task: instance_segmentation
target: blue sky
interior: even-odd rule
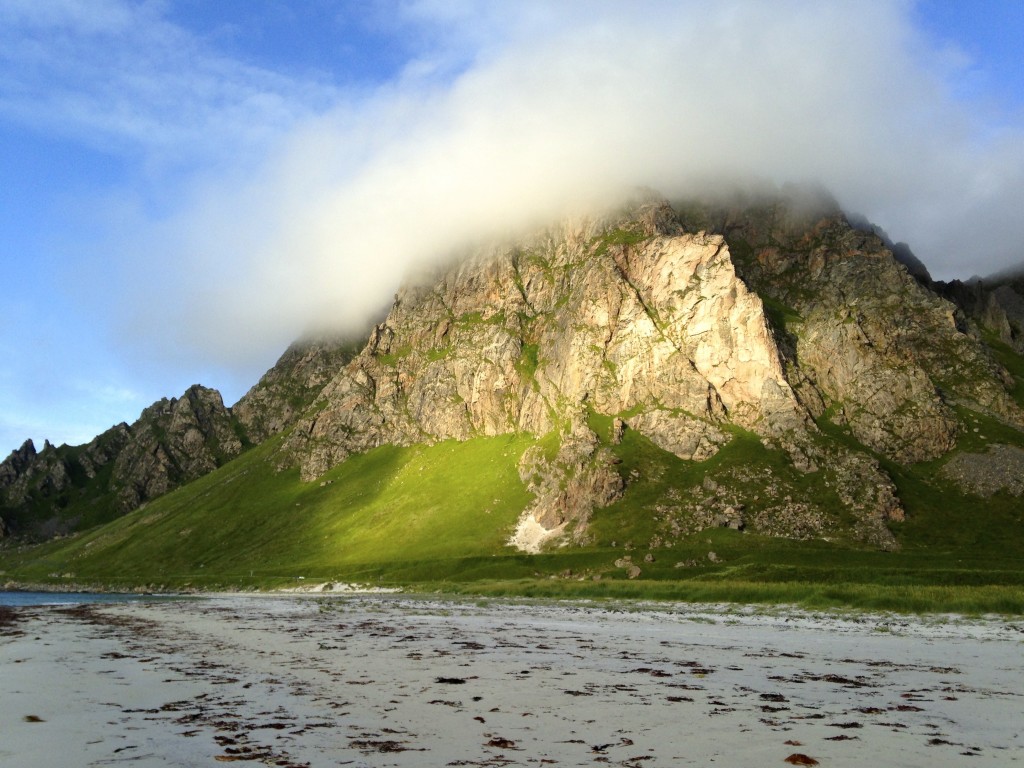
[[[28,439],[76,444],[197,382],[219,388],[231,405],[300,333],[324,327],[355,328],[386,303],[407,270],[471,241],[538,224],[578,207],[612,201],[633,185],[650,185],[671,195],[734,176],[825,183],[848,209],[865,214],[912,247],[938,277],[968,277],[1024,261],[1024,60],[1024,6],[1020,2],[740,0],[493,2],[466,0],[305,0],[0,0],[0,308],[0,454]]]

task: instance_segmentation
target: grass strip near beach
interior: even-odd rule
[[[610,581],[594,583],[535,580],[502,582],[475,582],[467,584],[444,584],[444,588],[456,594],[484,596],[521,596],[552,599],[649,600],[720,604],[725,603],[797,606],[804,609],[823,610],[847,609],[912,614],[947,613],[974,616],[992,614],[1011,616],[1024,615],[1024,590],[1018,587],[992,586],[973,587],[927,586],[882,587],[861,584],[808,582],[764,583],[725,580],[719,581],[630,582]],[[438,585],[420,585],[426,589]]]

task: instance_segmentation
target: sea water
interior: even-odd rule
[[[159,599],[161,598],[156,596],[122,593],[79,593],[15,591],[0,591],[0,606],[29,606],[71,604],[94,603],[115,603]]]

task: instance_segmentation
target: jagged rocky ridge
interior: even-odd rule
[[[0,506],[11,532],[35,538],[63,534],[84,526],[102,522],[135,509],[141,504],[217,468],[242,452],[244,435],[217,391],[196,385],[187,390],[180,398],[162,399],[143,411],[136,423],[116,425],[84,446],[54,446],[47,442],[39,453],[30,440],[0,464]]]
[[[159,428],[120,425],[81,449],[23,447],[0,466],[0,497],[8,511],[61,493],[61,476],[112,465],[107,485],[122,511],[211,469],[251,444],[284,432],[275,467],[299,466],[303,480],[312,480],[350,455],[388,443],[402,445],[518,432],[557,437],[528,450],[519,463],[520,477],[535,497],[510,541],[531,552],[550,540],[584,541],[593,511],[618,500],[633,479],[620,470],[614,448],[628,429],[686,461],[705,462],[741,434],[755,434],[766,448],[784,457],[789,472],[829,495],[827,505],[769,466],[749,466],[667,498],[654,509],[669,537],[717,524],[798,538],[844,536],[884,549],[897,546],[888,524],[904,517],[897,489],[879,461],[904,465],[950,455],[963,428],[962,409],[985,413],[1021,430],[1024,416],[1011,391],[1017,383],[982,340],[983,332],[1007,337],[992,316],[935,283],[919,268],[908,274],[908,255],[867,226],[854,226],[828,198],[791,191],[782,195],[677,205],[650,197],[619,214],[567,222],[520,242],[481,249],[401,288],[386,319],[373,329],[365,346],[326,339],[294,345],[238,404],[187,426],[187,418]],[[975,466],[986,466],[987,489],[1017,488],[1009,479],[1024,454],[1009,445],[987,454],[956,456],[962,478]]]
[[[1019,354],[1024,354],[1024,275],[1005,275],[983,280],[977,277],[968,281],[935,282],[927,281],[929,287],[958,305],[971,319],[994,335],[998,340],[1015,350]]]
[[[254,445],[288,427],[310,404],[325,382],[358,351],[351,340],[313,338],[294,343],[235,407],[226,408],[219,391],[198,385],[190,387],[180,398],[162,399],[145,409],[133,424],[117,424],[84,446],[53,446],[47,442],[39,452],[30,439],[0,464],[0,539],[6,534],[32,539],[47,538],[108,521],[210,472]]]
[[[257,444],[291,426],[310,405],[327,383],[361,350],[365,343],[361,337],[357,340],[326,336],[311,338],[291,345],[272,368],[260,380],[231,410],[250,442]]]
[[[1015,381],[994,358],[962,310],[912,278],[878,237],[851,228],[837,207],[775,202],[758,207],[754,205],[708,208],[693,215],[693,219],[725,233],[741,276],[768,302],[794,387],[804,393],[801,399],[816,417],[831,407],[831,420],[849,425],[859,442],[903,464],[935,458],[952,449],[958,426],[954,409],[958,404],[988,413],[1019,427],[1024,426],[1021,408],[1010,393]]]

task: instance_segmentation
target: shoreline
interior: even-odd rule
[[[0,660],[5,690],[0,706],[5,735],[0,758],[26,768],[52,765],[57,750],[81,757],[78,766],[163,766],[236,761],[280,766],[591,765],[598,763],[633,766],[781,764],[795,754],[828,764],[941,764],[1002,765],[1024,761],[1022,627],[1013,621],[818,614],[751,607],[616,605],[371,594],[241,594],[212,594],[193,600],[23,608],[13,623],[0,626]]]
[[[848,620],[889,625],[902,622],[914,624],[993,623],[1024,628],[1024,614],[995,612],[969,613],[954,611],[916,611],[884,610],[840,604],[815,608],[784,602],[689,601],[669,598],[619,596],[581,597],[557,597],[508,594],[504,595],[475,594],[471,592],[422,591],[400,587],[380,587],[351,582],[327,582],[272,589],[213,589],[189,588],[172,591],[153,591],[147,588],[112,589],[94,585],[62,585],[10,581],[0,587],[0,593],[116,596],[172,600],[199,598],[233,599],[290,598],[320,599],[392,596],[412,601],[441,601],[457,605],[473,603],[582,606],[613,611],[668,613],[683,611],[687,614],[785,616],[787,621],[797,618]]]
[[[179,589],[165,592],[148,587],[111,588],[101,584],[56,584],[45,582],[22,582],[8,581],[0,586],[0,592],[53,594],[58,595],[78,594],[85,595],[152,595],[161,597],[251,595],[270,597],[277,595],[332,595],[397,594],[403,591],[401,587],[373,587],[363,584],[344,582],[326,582],[267,590],[254,589],[243,591],[206,590],[198,588]]]

